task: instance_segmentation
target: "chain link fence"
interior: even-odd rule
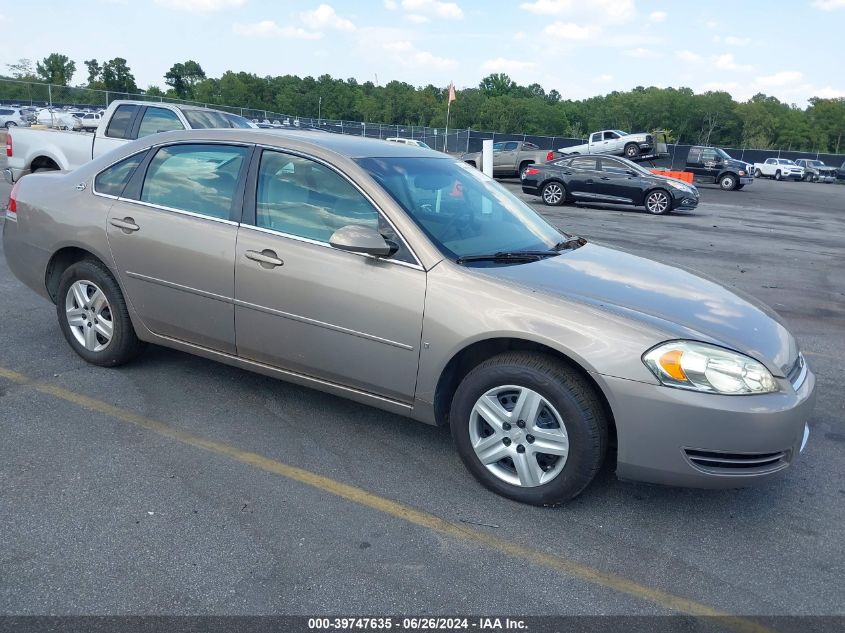
[[[544,150],[567,148],[586,141],[578,138],[493,132],[468,129],[448,129],[423,126],[388,124],[338,120],[281,113],[270,110],[228,106],[149,95],[63,86],[9,79],[0,79],[0,104],[11,105],[63,108],[106,108],[112,101],[125,99],[182,104],[216,109],[240,115],[254,122],[281,126],[317,128],[335,133],[348,134],[380,139],[408,138],[424,142],[431,148],[455,155],[481,151],[483,140],[491,139],[495,142],[506,141],[529,141]],[[834,154],[773,149],[723,148],[730,156],[750,163],[761,162],[770,157],[786,158],[796,160],[801,158],[821,160],[831,166],[845,166],[845,154]],[[668,147],[669,156],[654,162],[658,166],[683,169],[690,144],[673,144]]]

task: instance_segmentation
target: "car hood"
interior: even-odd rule
[[[765,364],[775,375],[785,376],[797,357],[798,349],[795,339],[772,310],[754,299],[690,272],[623,252],[592,244],[587,244],[574,250],[563,251],[561,255],[526,264],[474,269],[478,273],[522,286],[533,291],[539,290],[555,297],[583,302],[613,313],[644,322],[656,328],[669,338],[692,339],[721,345],[748,355]]]

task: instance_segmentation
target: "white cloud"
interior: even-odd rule
[[[342,31],[354,31],[356,27],[351,21],[338,15],[332,6],[325,4],[321,4],[315,10],[307,12],[303,12],[299,14],[301,20],[305,26],[313,30],[319,30],[325,28],[330,28]]]
[[[714,29],[719,26],[719,22],[712,20],[705,22],[705,26],[709,29]]]
[[[247,0],[155,0],[156,4],[165,8],[177,10],[181,10],[196,13],[205,13],[217,11],[225,9],[239,8],[245,4]]]
[[[634,0],[592,0],[585,2],[574,0],[536,0],[532,2],[524,2],[519,5],[521,9],[537,15],[562,16],[585,15],[593,15],[597,21],[604,23],[614,23],[630,21],[636,14]]]
[[[749,71],[753,70],[753,66],[745,64],[741,64],[736,61],[733,54],[729,53],[725,53],[714,57],[713,60],[714,65],[719,69],[735,71]]]
[[[558,21],[548,25],[544,30],[545,34],[559,39],[570,40],[588,40],[598,31],[598,27],[588,26],[582,26],[572,23],[565,23]]]
[[[664,11],[653,11],[649,16],[649,20],[656,23],[664,22],[668,18],[668,13]]]
[[[486,72],[497,72],[514,73],[523,72],[531,69],[535,67],[535,63],[518,60],[507,59],[502,57],[488,60],[482,64],[481,69]]]
[[[726,36],[724,39],[725,43],[732,46],[736,46],[740,47],[747,46],[753,41],[749,38],[746,38],[734,36]]]
[[[683,61],[694,63],[699,63],[702,59],[701,55],[700,55],[688,50],[682,50],[677,53],[677,58]]]
[[[436,56],[428,51],[416,51],[407,59],[400,60],[405,66],[413,66],[427,68],[431,68],[439,70],[444,70],[456,68],[458,64],[455,60]]]
[[[754,81],[754,84],[761,87],[765,87],[769,88],[774,87],[781,87],[796,83],[802,79],[803,75],[800,71],[782,71],[772,75],[756,77]]]
[[[736,82],[707,82],[702,87],[703,92],[714,91],[731,92],[739,88],[740,83]]]
[[[426,16],[418,14],[408,14],[403,18],[408,22],[414,24],[422,24],[429,23],[431,19]]]
[[[319,32],[309,31],[300,27],[285,26],[281,27],[274,21],[268,20],[247,24],[237,23],[233,24],[233,31],[235,34],[247,37],[275,37],[308,40],[316,40],[322,38],[323,34]]]
[[[603,74],[601,75],[600,75],[594,79],[594,83],[606,83],[610,82],[614,79],[613,75],[607,74]]]
[[[837,9],[841,9],[845,8],[845,0],[816,0],[813,2],[813,6],[819,9],[826,11],[832,11]]]
[[[658,56],[653,50],[640,47],[635,48],[631,49],[625,51],[625,55],[632,57],[645,59],[648,58],[654,58]]]
[[[403,9],[407,11],[419,14],[427,14],[435,17],[447,19],[462,19],[464,15],[463,11],[458,4],[451,2],[445,2],[438,0],[402,0],[401,4]]]

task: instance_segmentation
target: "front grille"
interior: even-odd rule
[[[801,387],[806,377],[806,372],[807,370],[805,361],[803,354],[799,353],[794,363],[787,373],[787,378],[796,391]]]
[[[684,449],[684,453],[692,465],[701,470],[712,473],[733,474],[756,474],[774,471],[786,467],[789,462],[789,451],[782,451],[766,453],[731,453],[690,449]]]

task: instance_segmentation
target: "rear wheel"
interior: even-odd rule
[[[624,152],[626,157],[630,159],[630,158],[634,158],[638,156],[640,152],[639,151],[639,146],[634,143],[630,143],[625,145]]]
[[[85,260],[72,265],[62,274],[58,288],[56,306],[60,327],[64,336],[76,353],[89,363],[102,366],[117,366],[132,360],[143,348],[133,329],[124,298],[118,285],[103,264],[90,260]]]
[[[5,125],[6,129],[10,129],[11,127],[15,127],[18,125],[13,121],[9,121],[5,123]]]
[[[671,210],[671,200],[669,194],[664,190],[658,189],[650,192],[646,197],[644,205],[647,211],[652,214],[659,215],[664,214]]]
[[[564,187],[561,183],[554,181],[545,184],[541,191],[541,197],[544,203],[549,206],[560,206],[566,201],[566,192]]]
[[[473,475],[488,489],[514,500],[535,505],[554,505],[575,497],[593,480],[604,458],[607,441],[607,419],[595,391],[578,372],[548,356],[523,352],[510,352],[485,361],[466,375],[455,393],[450,414],[450,425],[461,459]]]

